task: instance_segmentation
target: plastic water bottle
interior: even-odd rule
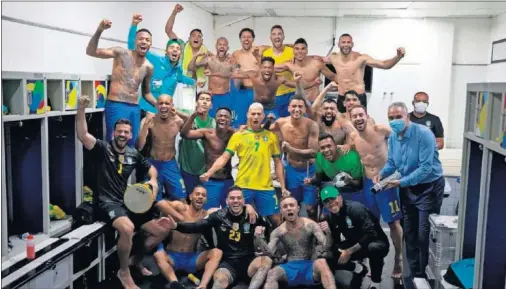
[[[189,275],[187,276],[189,280],[193,282],[196,286],[199,286],[201,282],[200,279],[199,279],[194,275],[190,273],[191,274],[187,274]]]
[[[26,249],[27,259],[31,260],[35,259],[35,246],[34,237],[32,234],[28,234],[27,238],[26,239]]]

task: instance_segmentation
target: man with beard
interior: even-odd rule
[[[365,204],[369,209],[378,218],[383,217],[383,220],[389,224],[391,237],[395,250],[395,262],[392,277],[397,279],[402,277],[403,268],[402,263],[402,239],[403,232],[400,223],[402,216],[400,205],[399,193],[397,188],[392,188],[373,194],[370,189],[374,186],[373,177],[377,175],[387,162],[388,154],[388,149],[387,140],[391,133],[391,129],[387,126],[379,124],[374,124],[368,115],[364,106],[357,105],[348,109],[351,121],[346,124],[348,136],[354,143],[355,148],[359,155],[363,165],[365,176],[363,192],[367,200]]]
[[[105,107],[106,133],[106,139],[111,140],[113,136],[114,127],[117,120],[123,118],[130,120],[132,127],[132,138],[129,139],[129,145],[133,146],[139,132],[140,114],[138,91],[140,84],[142,87],[142,96],[150,103],[155,105],[156,101],[151,92],[150,84],[153,71],[153,66],[146,58],[146,54],[150,49],[152,41],[152,35],[148,30],[144,29],[137,32],[135,38],[135,50],[133,51],[118,47],[103,49],[98,47],[99,39],[103,31],[111,27],[112,22],[108,20],[102,20],[97,30],[89,42],[86,50],[86,54],[93,57],[103,59],[114,59],[110,90]]]
[[[215,120],[216,124],[216,128],[210,128],[192,129],[191,124],[202,112],[201,108],[197,106],[197,111],[191,115],[189,119],[182,128],[181,133],[182,137],[188,139],[202,139],[204,144],[205,160],[205,170],[209,170],[216,160],[223,154],[228,143],[231,137],[235,132],[230,126],[231,113],[230,109],[223,107],[218,108]],[[233,186],[234,182],[232,175],[232,168],[230,160],[226,165],[211,176],[208,181],[204,182],[203,185],[207,191],[208,201],[204,206],[205,209],[216,207],[225,207],[226,193],[229,188]]]
[[[178,37],[176,33],[173,30],[174,25],[177,14],[178,14],[184,10],[183,6],[179,4],[176,4],[172,13],[167,22],[165,27],[165,31],[168,36],[171,40],[177,40],[181,44],[182,58],[182,68],[184,72],[188,77],[192,76],[193,72],[189,71],[189,64],[193,57],[199,53],[207,53],[208,49],[203,45],[203,35],[201,30],[197,28],[190,31],[189,38],[186,43]],[[196,79],[204,79],[204,68],[198,68],[196,71]]]
[[[259,289],[264,282],[268,271],[271,267],[272,261],[268,256],[255,256],[255,250],[259,236],[270,231],[270,225],[264,217],[260,217],[254,222],[248,219],[243,192],[241,188],[237,187],[233,187],[228,190],[227,203],[228,207],[220,209],[201,220],[194,223],[184,222],[173,223],[172,226],[177,231],[184,233],[198,233],[208,229],[213,228],[216,233],[217,241],[217,248],[223,252],[222,260],[217,269],[213,279],[213,289],[225,289],[236,284],[239,281],[249,281],[248,289]]]
[[[208,53],[200,53],[194,56],[189,65],[188,70],[195,72],[197,69],[202,67],[209,70],[212,73],[221,73],[225,76],[229,76],[233,71],[233,58],[228,53],[229,46],[228,41],[224,36],[217,39],[216,46],[217,55],[211,55]],[[217,108],[228,106],[233,107],[230,91],[230,80],[220,77],[209,76],[208,83],[208,89],[213,97],[213,105],[209,112],[209,115],[214,118],[216,115]],[[201,58],[197,61],[200,56]]]
[[[93,156],[93,160],[97,165],[97,189],[96,193],[98,205],[96,209],[99,218],[118,231],[119,235],[117,243],[117,249],[120,266],[117,276],[124,288],[129,289],[137,288],[130,274],[129,265],[130,254],[132,247],[132,239],[136,229],[140,228],[150,234],[145,243],[148,250],[153,248],[166,237],[167,233],[153,218],[155,213],[151,210],[143,214],[135,214],[128,210],[124,203],[124,193],[127,188],[127,181],[134,169],[146,172],[149,176],[148,184],[152,186],[154,196],[158,191],[157,176],[157,170],[135,149],[127,145],[132,135],[132,126],[127,119],[120,119],[115,122],[114,126],[113,140],[108,142],[97,139],[88,132],[85,116],[85,109],[90,101],[89,96],[80,96],[76,119],[77,137],[86,149],[90,151]]]
[[[280,184],[282,195],[286,195],[290,194],[285,185],[283,165],[280,158],[280,150],[277,136],[272,132],[262,128],[262,123],[265,117],[263,106],[259,103],[253,103],[248,112],[248,124],[247,128],[238,132],[234,133],[229,141],[225,151],[201,177],[202,182],[208,181],[210,177],[227,165],[233,155],[237,153],[239,160],[239,165],[235,185],[242,188],[246,199],[246,203],[250,204],[254,203],[260,216],[270,216],[274,223],[280,224],[279,207],[279,202],[275,191],[273,185],[271,174],[271,159],[274,159],[276,175]]]
[[[385,69],[389,69],[396,65],[405,55],[405,48],[397,48],[397,54],[394,58],[387,60],[378,60],[374,59],[368,55],[359,53],[352,50],[354,44],[351,35],[347,34],[343,34],[339,37],[338,44],[341,53],[334,52],[324,60],[324,61],[333,65],[336,72],[336,77],[335,82],[339,84],[338,89],[339,96],[337,100],[339,111],[344,113],[345,109],[343,104],[345,92],[352,90],[356,91],[359,95],[360,101],[363,106],[367,108],[367,97],[365,93],[364,75],[365,67],[368,66],[375,68]]]
[[[151,144],[151,148],[148,153],[149,155],[149,160],[158,171],[158,180],[161,185],[161,189],[157,197],[157,201],[168,197],[173,200],[186,200],[186,193],[184,183],[179,170],[179,166],[175,159],[175,139],[185,122],[179,117],[175,113],[173,101],[170,96],[162,94],[158,99],[158,103],[157,107],[158,111],[156,115],[148,114],[141,122],[141,129],[137,143],[138,150],[142,150],[146,144],[148,138]],[[162,212],[169,212],[158,204],[157,205]],[[165,197],[162,189],[164,187]]]
[[[359,203],[351,201],[344,200],[339,191],[334,186],[326,186],[320,193],[321,198],[326,210],[330,213],[325,221],[320,223],[320,227],[327,236],[329,242],[332,241],[333,245],[332,250],[333,256],[326,258],[333,270],[342,268],[353,271],[362,277],[366,274],[367,270],[362,264],[358,263],[348,262],[351,260],[361,260],[368,257],[371,268],[371,279],[372,283],[368,289],[380,289],[380,284],[384,263],[384,259],[389,250],[389,241],[382,228],[379,221],[366,207]],[[341,236],[345,237],[346,241],[342,242]]]
[[[322,60],[317,59],[313,56],[308,56],[308,45],[305,39],[300,38],[295,41],[293,49],[294,51],[294,57],[293,61],[288,61],[280,64],[276,58],[275,72],[291,71],[293,73],[297,71],[302,73],[302,79],[307,82],[311,82],[319,78],[321,73],[330,80],[334,80],[336,76],[334,73],[329,70]],[[312,104],[320,93],[319,86],[313,86],[305,91],[305,94]]]
[[[146,53],[146,57],[154,67],[153,74],[151,81],[151,85],[152,93],[156,100],[161,93],[173,96],[175,92],[178,83],[182,83],[188,85],[195,85],[195,80],[183,74],[183,70],[179,62],[181,54],[181,48],[180,43],[174,39],[168,41],[166,45],[166,54],[162,56],[148,50]],[[137,26],[143,19],[141,14],[133,14],[132,23],[128,37],[128,48],[132,51],[135,47],[135,36],[137,32]],[[147,112],[156,113],[156,104],[152,105],[141,98],[140,103],[141,109]]]
[[[302,74],[298,72],[294,72],[294,80],[289,80],[281,76],[277,76],[274,72],[275,60],[269,57],[262,57],[259,69],[250,71],[234,73],[230,76],[232,78],[247,79],[251,80],[254,92],[254,101],[262,104],[264,108],[264,113],[267,115],[273,114],[275,118],[279,117],[282,114],[278,105],[277,104],[277,99],[280,98],[276,96],[278,89],[281,85],[284,85],[295,88],[302,78]],[[306,84],[301,84],[301,89],[306,89],[320,84],[320,79],[315,79],[312,83]],[[212,73],[208,75],[216,76],[215,75],[224,76],[220,73],[212,74]],[[285,109],[289,109],[286,106]]]
[[[276,63],[281,64],[292,61],[294,57],[294,49],[283,44],[284,38],[284,31],[281,25],[274,25],[271,29],[271,33],[270,38],[272,43],[272,47],[265,49],[261,55],[264,57],[269,57],[273,59]],[[281,84],[278,88],[276,94],[276,109],[280,117],[284,117],[288,116],[288,104],[290,97],[295,94],[295,89],[289,86]],[[292,73],[288,71],[278,73],[278,76],[282,77],[288,80],[292,80]]]
[[[181,172],[187,192],[191,192],[196,185],[201,185],[199,178],[200,175],[205,172],[205,153],[203,140],[199,139],[187,139],[181,138],[179,142],[179,152],[178,159]],[[195,129],[211,129],[216,127],[216,123],[214,119],[208,115],[209,109],[212,105],[212,98],[210,93],[202,89],[197,95],[196,107],[198,116],[196,117],[190,122],[186,118],[185,123]]]
[[[279,288],[279,282],[287,283],[288,287],[295,287],[300,286],[307,287],[317,285],[321,283],[325,289],[335,289],[336,285],[334,277],[325,259],[323,258],[327,247],[327,239],[318,224],[312,220],[305,218],[299,216],[300,208],[295,197],[289,196],[281,199],[281,212],[285,221],[271,233],[268,244],[263,238],[257,237],[260,248],[272,258],[275,254],[278,246],[281,245],[286,249],[288,262],[277,266],[269,270],[264,288],[269,289],[275,289]],[[316,258],[313,262],[312,257],[316,252]]]
[[[161,272],[170,283],[170,287],[174,289],[180,289],[184,288],[178,281],[175,271],[182,270],[188,273],[195,273],[200,270],[205,269],[200,284],[197,288],[202,289],[206,288],[210,280],[217,268],[222,256],[222,251],[216,248],[207,250],[202,252],[196,252],[197,245],[202,235],[201,232],[194,234],[185,234],[177,231],[173,231],[168,240],[160,244],[157,251],[154,255],[155,260]],[[171,216],[184,222],[197,222],[201,220],[210,213],[203,207],[207,199],[207,193],[205,188],[197,185],[189,196],[190,201],[189,204],[179,201],[160,201],[171,207],[175,211],[183,218],[181,219],[171,214]]]
[[[346,194],[345,198],[366,204],[365,194],[361,193],[363,180],[363,167],[359,155],[355,150],[351,150],[347,153],[344,153],[335,143],[331,135],[326,134],[319,137],[319,148],[320,152],[317,152],[315,164],[315,173],[313,177],[305,179],[305,185],[320,185],[324,179],[328,179],[333,180],[335,176],[341,173],[345,173],[348,175],[344,180],[344,186],[339,189],[344,194]]]
[[[286,178],[286,187],[292,194],[299,203],[304,202],[309,217],[316,221],[316,214],[317,194],[315,186],[304,186],[304,179],[314,174],[314,168],[313,161],[318,150],[318,142],[319,128],[316,122],[304,116],[306,109],[305,99],[301,96],[296,94],[291,99],[289,103],[288,110],[291,116],[280,118],[271,125],[270,130],[281,135],[282,142],[282,150],[287,153],[286,163],[284,167]]]
[[[341,118],[340,112],[338,110],[337,103],[333,99],[325,98],[328,91],[334,88],[338,88],[336,82],[332,82],[327,85],[315,100],[312,106],[311,112],[312,111],[311,115],[312,119],[316,121],[319,125],[321,134],[328,134],[332,136],[334,140],[337,145],[341,146],[342,151],[346,152],[351,148],[348,146],[344,146],[346,141],[346,134],[344,126],[337,118],[337,117]]]

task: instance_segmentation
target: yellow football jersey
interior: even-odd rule
[[[294,51],[292,47],[285,46],[283,53],[279,55],[275,54],[272,47],[267,49],[263,52],[263,57],[271,57],[275,60],[275,64],[281,64],[287,62],[292,61],[294,57]],[[295,91],[295,89],[284,85],[279,86],[277,91],[276,96],[280,96],[285,94],[290,93]],[[293,80],[292,73],[289,71],[284,71],[286,72],[277,73],[277,75],[282,76],[289,80]]]
[[[238,173],[236,178],[235,185],[245,189],[260,190],[274,190],[271,174],[271,157],[280,157],[280,150],[277,136],[273,132],[266,130],[255,131],[247,130],[234,133],[227,145],[226,151],[233,155],[237,154],[239,161]]]

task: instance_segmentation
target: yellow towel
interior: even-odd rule
[[[56,205],[51,205],[50,203],[50,219],[53,220],[60,220],[64,218],[66,214],[63,211],[63,210]]]
[[[192,77],[192,73],[187,71],[188,65],[193,58],[193,53],[191,45],[187,42],[184,45],[184,47],[182,57],[183,73],[189,77]],[[197,79],[205,78],[204,71],[206,70],[202,67],[201,67],[197,69]],[[208,52],[208,50],[203,44],[200,48],[199,52],[203,53],[204,52]],[[198,60],[201,58],[197,59]]]

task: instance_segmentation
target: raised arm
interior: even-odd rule
[[[201,139],[205,137],[205,133],[206,129],[191,129],[193,128],[193,124],[195,119],[201,112],[200,113],[201,108],[197,107],[196,111],[186,120],[180,132],[182,137],[186,139]]]
[[[173,30],[176,17],[176,15],[182,11],[183,11],[184,8],[179,4],[176,4],[173,11],[168,19],[165,27],[165,31],[169,38],[170,39],[178,39],[178,37]]]
[[[208,63],[208,58],[210,55],[210,53],[208,52],[200,52],[194,56],[193,57],[189,63],[188,66],[188,71],[196,72],[197,68],[203,67],[207,67]]]
[[[337,86],[337,85],[334,81],[330,83],[320,92],[320,93],[315,100],[312,105],[312,110],[313,112],[317,112],[320,108],[328,92],[331,88],[336,88]]]
[[[86,50],[86,54],[93,57],[97,58],[106,59],[114,58],[119,54],[120,47],[116,47],[104,49],[102,48],[98,48],[98,43],[101,35],[103,31],[110,28],[112,24],[112,22],[104,18],[100,23],[95,33],[89,42]]]
[[[397,51],[397,55],[394,57],[390,59],[386,60],[378,60],[374,59],[368,55],[363,55],[361,56],[365,58],[365,64],[372,67],[376,68],[385,69],[389,69],[396,65],[404,56],[405,52],[404,48],[398,48]]]
[[[263,235],[258,234],[257,230],[256,229],[255,236],[255,244],[258,249],[263,253],[271,257],[274,257],[276,252],[278,242],[279,242],[280,237],[281,227],[277,227],[271,234],[269,239],[269,243],[268,244],[263,236]]]
[[[128,43],[127,43],[129,51],[130,50],[135,50],[135,45],[136,37],[137,27],[140,22],[142,22],[142,15],[138,13],[135,13],[132,18],[132,22],[131,26],[129,30],[128,39]]]
[[[79,140],[87,150],[92,150],[95,145],[97,141],[95,137],[88,132],[87,125],[85,117],[85,109],[89,104],[90,98],[84,95],[79,98],[79,105],[76,116],[76,123],[77,137]]]
[[[149,132],[149,130],[152,126],[155,115],[152,113],[147,113],[146,117],[142,119],[140,125],[141,129],[140,129],[138,137],[136,141],[136,146],[139,151],[143,149],[146,144],[147,139]]]

